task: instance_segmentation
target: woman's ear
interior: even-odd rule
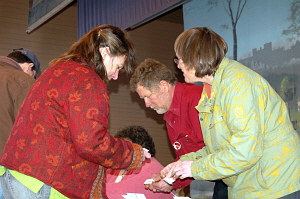
[[[107,56],[108,54],[110,57],[110,51],[109,47],[100,47],[99,50],[100,53],[103,58]]]

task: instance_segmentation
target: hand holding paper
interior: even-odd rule
[[[176,179],[170,178],[165,177],[163,180],[169,184],[172,185],[175,180]]]
[[[184,160],[186,161],[180,161],[174,162],[166,166],[161,172],[161,176],[164,178],[172,178],[176,179],[178,178],[183,179],[188,177],[192,177],[191,168],[191,164],[192,166],[193,161],[189,160]]]
[[[152,177],[152,179],[148,179],[144,182],[145,188],[150,190],[154,192],[165,192],[167,193],[172,191],[173,190],[173,186],[172,185],[167,183],[161,178],[159,174],[154,174]]]
[[[144,148],[143,149],[143,162],[146,158],[147,159],[151,158],[151,154],[150,154],[148,149]]]

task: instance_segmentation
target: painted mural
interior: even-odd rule
[[[281,97],[285,101],[289,111],[291,120],[296,130],[300,135],[300,0],[193,0],[183,6],[185,30],[193,27],[202,26],[206,26],[212,29],[220,35],[227,41],[229,48],[227,56],[240,62],[254,70],[266,78]]]

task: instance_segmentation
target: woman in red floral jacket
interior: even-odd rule
[[[2,170],[0,180],[2,184],[4,196],[8,198],[20,198],[25,199],[30,197],[53,198],[60,194],[67,197],[80,199],[91,198],[107,198],[105,191],[105,177],[103,167],[115,169],[136,169],[140,167],[145,156],[149,157],[149,153],[143,151],[141,146],[110,136],[108,129],[108,119],[109,109],[106,83],[111,79],[116,80],[121,69],[128,73],[132,71],[132,67],[136,64],[133,46],[126,33],[118,28],[110,25],[103,25],[93,29],[70,47],[66,53],[50,62],[50,66],[38,79],[26,98],[17,118],[1,159]]]

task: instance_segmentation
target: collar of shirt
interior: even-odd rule
[[[0,62],[3,62],[17,69],[22,71],[22,69],[18,63],[12,59],[8,57],[2,56],[0,56]]]
[[[204,84],[204,87],[201,99],[200,99],[199,103],[196,108],[199,112],[212,112],[212,108],[214,103],[215,97],[216,92],[218,91],[222,80],[222,75],[227,65],[229,64],[230,60],[228,57],[224,57],[217,70],[214,77],[213,82],[211,86],[207,85]]]
[[[176,115],[179,116],[180,116],[180,110],[179,106],[181,102],[182,91],[183,89],[183,84],[178,82],[177,82],[175,86],[172,102],[170,106],[169,111],[165,113],[164,117],[169,114],[171,113]]]

